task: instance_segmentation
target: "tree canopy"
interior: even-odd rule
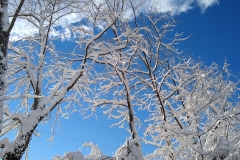
[[[140,13],[139,9],[145,1],[117,0],[92,1],[80,0],[63,1],[59,0],[26,0],[24,1],[6,1],[1,2],[2,9],[7,4],[0,12],[0,28],[4,38],[0,42],[3,47],[0,53],[0,94],[1,124],[0,157],[5,160],[21,159],[29,145],[33,136],[37,134],[36,129],[43,122],[47,122],[50,116],[57,118],[61,115],[71,117],[71,113],[76,110],[80,111],[87,117],[97,114],[95,110],[101,110],[103,114],[119,121],[113,125],[122,127],[128,124],[129,138],[116,152],[114,156],[105,156],[92,142],[84,145],[92,148],[90,155],[84,156],[79,152],[69,152],[62,156],[54,155],[53,160],[78,159],[92,160],[113,159],[127,159],[131,160],[160,159],[237,159],[239,154],[239,126],[240,121],[239,96],[239,79],[228,71],[228,65],[226,60],[222,70],[216,63],[208,66],[179,51],[177,47],[178,43],[188,39],[189,36],[173,31],[177,23],[172,17],[172,13],[158,13],[153,6],[149,13]],[[34,31],[29,35],[15,35],[9,39],[8,27],[19,21],[32,27]],[[156,150],[146,155],[142,154],[142,143],[156,146]],[[143,122],[147,125],[142,138],[139,134],[138,129]],[[7,136],[7,132],[16,131],[16,137],[11,142]],[[68,51],[56,45],[63,40],[68,46]],[[144,112],[149,116],[144,118],[136,116],[135,111]],[[76,17],[71,23],[63,21],[66,16]],[[12,17],[12,23],[6,27],[6,16]],[[126,15],[129,11],[133,15],[130,19]]]

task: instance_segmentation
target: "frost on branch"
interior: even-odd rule
[[[118,149],[117,150],[114,156],[110,157],[102,154],[98,147],[95,145],[91,143],[84,143],[83,147],[91,147],[91,152],[89,155],[85,156],[80,152],[79,151],[75,152],[68,152],[63,155],[63,157],[56,155],[51,159],[54,160],[87,160],[124,160],[143,160],[142,154],[138,147],[136,146],[136,142],[132,141],[131,142],[128,138],[125,143]]]
[[[230,79],[228,72],[220,70],[218,65],[214,64],[202,67],[200,63],[192,63],[184,63],[175,68],[174,66],[169,65],[170,67],[174,67],[173,71],[161,81],[165,86],[169,93],[174,93],[169,95],[161,93],[164,98],[163,105],[165,111],[166,119],[163,118],[161,108],[155,107],[154,106],[149,110],[151,114],[147,121],[151,122],[145,133],[146,138],[144,142],[154,145],[158,147],[153,154],[149,154],[147,157],[151,158],[155,157],[168,159],[169,155],[173,158],[179,158],[188,157],[200,159],[213,159],[234,158],[239,152],[239,128],[240,122],[238,118],[239,110],[239,99],[237,96],[239,81],[235,82]]]
[[[124,16],[125,8],[132,5],[131,1],[113,0],[115,1],[106,0],[99,4],[94,1],[76,0],[64,1],[51,0],[25,1],[18,18],[34,28],[35,32],[29,36],[24,36],[19,39],[14,39],[9,44],[8,68],[6,82],[6,96],[1,96],[0,100],[8,100],[5,108],[1,107],[3,115],[4,113],[0,157],[4,159],[20,159],[29,145],[36,128],[50,119],[57,121],[60,117],[69,117],[74,111],[81,111],[88,117],[98,109],[110,118],[117,120],[114,126],[127,129],[132,138],[116,151],[114,158],[119,159],[126,158],[130,160],[135,159],[142,160],[143,158],[140,136],[137,128],[143,124],[147,125],[144,142],[157,147],[153,154],[148,154],[145,159],[194,159],[218,158],[222,156],[229,158],[236,156],[239,151],[239,100],[235,96],[238,84],[231,80],[226,63],[223,71],[215,64],[206,67],[200,62],[195,62],[190,58],[174,56],[181,53],[175,45],[187,38],[182,38],[183,33],[169,34],[176,23],[169,14],[163,15],[152,13],[141,16],[141,21],[136,17],[135,21],[128,21]],[[55,158],[96,159],[106,158],[94,145],[86,144],[92,147],[92,153],[88,156],[84,156],[79,152],[67,152],[63,157],[55,156]],[[72,16],[76,14],[85,16],[79,17],[75,24],[59,26],[64,17]],[[15,139],[9,142],[5,135],[12,130],[16,131]],[[64,40],[69,40],[64,47],[57,47]],[[140,111],[146,116],[144,120],[137,116]],[[19,1],[11,3],[13,9],[17,8]],[[138,5],[129,8],[137,13]],[[0,61],[5,63],[6,59]],[[14,99],[18,103],[13,103]]]
[[[139,146],[137,146],[135,141],[130,141],[128,138],[125,143],[116,151],[115,156],[116,160],[123,160],[121,159],[128,160],[143,160],[143,156],[140,149],[139,150]]]
[[[114,54],[128,47],[130,43],[140,36],[138,29],[131,29],[130,24],[123,18],[124,1],[116,0],[111,6],[109,1],[105,1],[106,4],[96,4],[95,1],[76,0],[64,1],[49,1],[41,0],[39,1],[25,1],[18,15],[18,22],[24,22],[24,25],[30,25],[35,32],[31,35],[23,36],[19,39],[11,39],[9,44],[8,67],[6,78],[6,97],[0,97],[0,99],[8,99],[6,107],[3,111],[4,115],[3,120],[3,132],[1,132],[1,137],[7,136],[6,133],[14,130],[16,134],[15,138],[11,142],[2,141],[3,145],[0,154],[1,159],[20,159],[24,153],[34,135],[35,129],[41,124],[46,122],[51,118],[57,121],[60,116],[67,117],[71,115],[74,111],[79,111],[85,97],[91,94],[94,90],[91,85],[95,82],[96,63],[101,66],[101,62],[107,55]],[[79,18],[77,22],[63,29],[62,26],[58,26],[63,18],[73,13],[84,16],[84,19]],[[70,46],[75,46],[70,48],[59,47],[55,45],[60,43],[64,38],[61,37],[67,37]],[[18,7],[19,1],[12,1],[10,13],[12,15],[14,9]],[[134,123],[131,123],[132,133],[137,140],[137,132]],[[134,122],[133,110],[129,104],[131,121]],[[86,21],[89,23],[90,29],[82,29]],[[118,34],[112,35],[113,30]],[[123,77],[124,82],[128,77]],[[106,35],[110,35],[106,40]],[[17,103],[14,103],[15,99]]]
[[[112,160],[114,159],[110,157],[102,154],[98,147],[90,142],[91,143],[85,143],[84,142],[83,147],[90,147],[91,149],[91,153],[89,155],[85,156],[80,152],[79,151],[75,152],[68,152],[63,155],[63,157],[56,155],[51,159],[54,160],[70,160],[68,159],[73,160],[101,160],[105,159],[108,160]]]

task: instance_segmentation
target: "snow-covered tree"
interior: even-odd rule
[[[1,139],[1,146],[0,157],[3,159],[20,159],[28,146],[37,126],[42,122],[47,121],[49,114],[56,109],[56,116],[63,112],[62,107],[72,110],[81,104],[82,97],[89,92],[92,79],[92,71],[94,62],[101,56],[120,50],[126,47],[130,39],[139,36],[138,34],[131,34],[135,32],[131,27],[125,26],[124,31],[121,31],[122,28],[115,28],[119,34],[117,36],[109,37],[106,41],[103,35],[108,32],[112,32],[112,27],[117,23],[121,24],[124,16],[123,11],[125,5],[124,1],[116,0],[112,7],[112,2],[108,1],[96,3],[93,1],[78,0],[68,1],[38,1],[27,0],[23,5],[21,10],[18,15],[18,19],[30,26],[36,31],[31,35],[24,36],[9,42],[8,49],[9,49],[7,79],[6,83],[9,89],[6,92],[6,96],[2,97],[2,100],[10,100],[4,107],[4,111],[3,128],[1,134],[2,138],[7,133],[14,129],[18,131],[14,140],[10,142],[7,137]],[[60,42],[64,39],[69,39],[69,45],[75,46],[68,52],[59,50],[55,44]],[[65,17],[70,16],[77,16],[78,20],[65,26],[62,23]],[[11,9],[18,7],[18,1],[14,1],[11,5]],[[118,43],[113,43],[110,41],[116,41],[116,39],[125,39]],[[12,99],[17,99],[18,103],[13,104]],[[11,105],[15,105],[14,109],[8,107]]]
[[[85,143],[84,142],[83,147],[90,147],[91,149],[91,153],[89,155],[85,156],[80,152],[79,151],[73,152],[68,152],[63,155],[63,156],[56,155],[51,159],[54,160],[104,160],[102,159],[109,160],[114,160],[114,158],[112,157],[107,156],[101,153],[101,152],[97,146],[91,143]]]
[[[133,141],[136,134],[139,138],[138,132],[131,128],[131,125],[144,124],[148,124],[145,134],[144,142],[158,147],[155,152],[145,157],[147,159],[170,159],[187,158],[210,159],[233,158],[238,154],[239,130],[239,109],[238,111],[239,104],[237,95],[238,87],[237,89],[238,82],[231,81],[232,77],[227,68],[228,65],[225,63],[222,71],[216,64],[206,67],[200,62],[196,62],[188,57],[178,56],[179,52],[175,46],[187,38],[181,38],[183,34],[177,33],[171,38],[166,37],[176,23],[169,15],[157,15],[156,13],[141,17],[141,21],[134,21],[133,24],[141,35],[129,41],[129,46],[121,50],[118,50],[95,61],[106,65],[102,71],[99,71],[96,77],[97,86],[90,98],[85,97],[85,100],[92,104],[85,111],[94,111],[98,108],[105,108],[104,113],[120,121],[115,125],[122,127],[126,121],[129,125],[130,131]],[[139,109],[150,116],[144,120],[137,118],[134,112]]]
[[[174,45],[181,41],[185,40],[185,38],[181,38],[182,34],[177,34],[172,38],[168,40],[166,35],[174,26],[176,22],[171,18],[170,14],[163,15],[157,14],[153,12],[146,15],[142,15],[138,22],[136,16],[134,21],[131,22],[132,28],[125,27],[129,22],[127,21],[115,24],[112,27],[113,32],[116,37],[114,43],[119,44],[127,38],[118,36],[119,33],[124,32],[132,33],[128,35],[128,44],[124,49],[120,49],[103,56],[99,56],[98,59],[94,59],[96,63],[102,65],[102,70],[98,69],[95,76],[96,88],[90,95],[84,96],[84,100],[90,103],[89,107],[85,108],[86,114],[90,111],[95,111],[99,108],[104,108],[103,113],[120,121],[112,125],[124,128],[124,124],[127,123],[129,127],[129,131],[134,142],[135,142],[136,148],[139,148],[139,155],[141,155],[141,141],[137,129],[137,125],[141,127],[142,120],[137,117],[135,113],[137,109],[145,109],[147,104],[143,101],[147,101],[148,93],[153,91],[157,96],[157,100],[155,104],[156,106],[161,100],[160,93],[156,89],[158,86],[156,76],[156,74],[163,73],[163,69],[170,73],[172,69],[168,69],[165,61],[168,61],[173,55],[179,53]],[[121,28],[121,32],[117,31],[117,28]],[[132,8],[133,12],[138,11],[134,8]],[[181,67],[179,65],[175,67]]]
[[[219,68],[217,64],[213,64],[205,67],[200,63],[195,64],[189,59],[179,66],[178,67],[172,66],[173,62],[169,63],[169,68],[175,68],[164,76],[159,76],[158,82],[163,85],[161,93],[164,100],[162,104],[165,109],[164,116],[161,108],[151,104],[147,110],[152,111],[148,120],[150,123],[146,131],[146,137],[145,142],[159,147],[154,153],[147,156],[150,159],[154,158],[175,159],[193,158],[202,159],[215,159],[236,158],[239,152],[239,123],[239,97],[237,97],[238,87],[239,82],[233,81],[229,74]]]
[[[1,149],[0,154],[1,159],[20,159],[29,145],[32,138],[41,122],[46,122],[55,113],[56,120],[59,115],[68,116],[75,110],[82,110],[87,117],[93,114],[98,109],[102,109],[104,114],[119,120],[115,125],[124,128],[127,122],[130,137],[116,152],[114,157],[108,157],[102,154],[94,144],[85,144],[93,149],[89,156],[84,156],[79,152],[69,152],[62,156],[55,156],[53,160],[78,159],[88,160],[107,159],[126,159],[130,160],[157,159],[211,159],[236,158],[239,152],[239,97],[237,97],[238,83],[233,80],[233,76],[227,69],[226,62],[222,71],[215,63],[205,68],[202,63],[180,56],[176,45],[187,38],[182,38],[182,33],[172,34],[173,28],[176,24],[175,20],[171,18],[171,14],[159,14],[153,7],[151,12],[142,14],[138,18],[141,1],[121,0],[71,0],[67,1],[59,0],[26,0],[22,1],[1,2],[0,22],[1,36],[6,37],[1,40],[1,46],[0,75],[0,108],[3,114],[0,145]],[[8,43],[9,34],[13,25],[8,28],[7,21],[8,14],[15,21],[31,27],[33,32],[29,35],[15,33]],[[144,157],[142,153],[141,138],[146,143],[158,147],[155,151]],[[16,137],[11,142],[5,135],[12,130],[16,130]],[[143,125],[147,125],[144,137],[140,137],[137,128]],[[8,68],[5,80],[7,45],[9,50],[8,57]],[[144,119],[137,116],[136,112],[144,112],[148,117]],[[88,108],[78,108],[85,102],[90,103]],[[58,46],[63,40],[67,50]],[[130,12],[134,15],[130,21],[126,15]],[[6,86],[6,95],[4,96],[4,86]],[[9,13],[7,13],[7,5],[9,5]],[[2,108],[3,101],[6,102]]]

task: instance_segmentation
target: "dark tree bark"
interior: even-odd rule
[[[7,68],[7,49],[9,37],[8,28],[8,21],[6,21],[6,16],[8,20],[8,16],[7,10],[8,6],[8,0],[0,0],[1,9],[0,14],[0,96],[2,96],[4,95],[5,85],[5,75]],[[0,133],[2,129],[3,111],[3,101],[0,101]]]

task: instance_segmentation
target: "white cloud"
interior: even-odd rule
[[[38,33],[38,29],[32,24],[27,21],[28,20],[21,19],[17,19],[13,28],[11,32],[10,39],[10,41],[14,41],[20,39],[18,38],[24,37],[31,36]]]
[[[199,6],[199,8],[200,6],[203,12],[209,7],[215,4],[218,4],[219,2],[219,0],[197,0],[197,2]]]
[[[191,9],[198,7],[202,9],[202,11],[206,10],[209,7],[215,4],[219,4],[219,0],[148,0],[146,4],[141,7],[141,11],[144,12],[148,12],[152,10],[156,12],[162,13],[171,12],[172,10],[173,14],[179,14],[183,12],[186,12]]]
[[[201,9],[203,13],[208,7],[219,3],[219,0],[147,0],[146,3],[139,7],[138,10],[141,13],[147,13],[152,11],[155,12],[162,13],[173,12],[173,15],[179,14],[183,12],[187,12],[189,10],[197,7]],[[30,36],[38,33],[38,29],[36,27],[25,20],[19,19],[18,18],[15,24],[11,33],[11,40],[15,40],[20,38],[21,37],[25,37],[29,35]],[[66,28],[70,25],[77,22],[81,21],[85,16],[82,14],[75,13],[71,13],[66,15],[59,20],[54,26],[61,26],[61,28],[63,28],[65,33],[70,32],[68,29],[64,29]],[[124,17],[130,19],[134,18],[133,17],[133,13],[131,9],[127,8],[125,10]],[[61,33],[53,29],[52,33],[50,34],[54,37],[58,35],[57,34]],[[136,1],[132,1],[132,3],[136,3],[137,4],[144,0],[134,0]],[[103,0],[95,0],[98,4],[103,3]],[[125,0],[125,2],[129,3],[129,0]],[[65,13],[60,13],[61,16]],[[125,6],[129,6],[131,5],[127,5]],[[66,37],[69,38],[69,36]]]
[[[81,21],[84,17],[84,15],[76,13],[72,13],[67,15],[66,14],[63,18],[62,17],[56,25],[66,26],[70,26],[68,25]]]

